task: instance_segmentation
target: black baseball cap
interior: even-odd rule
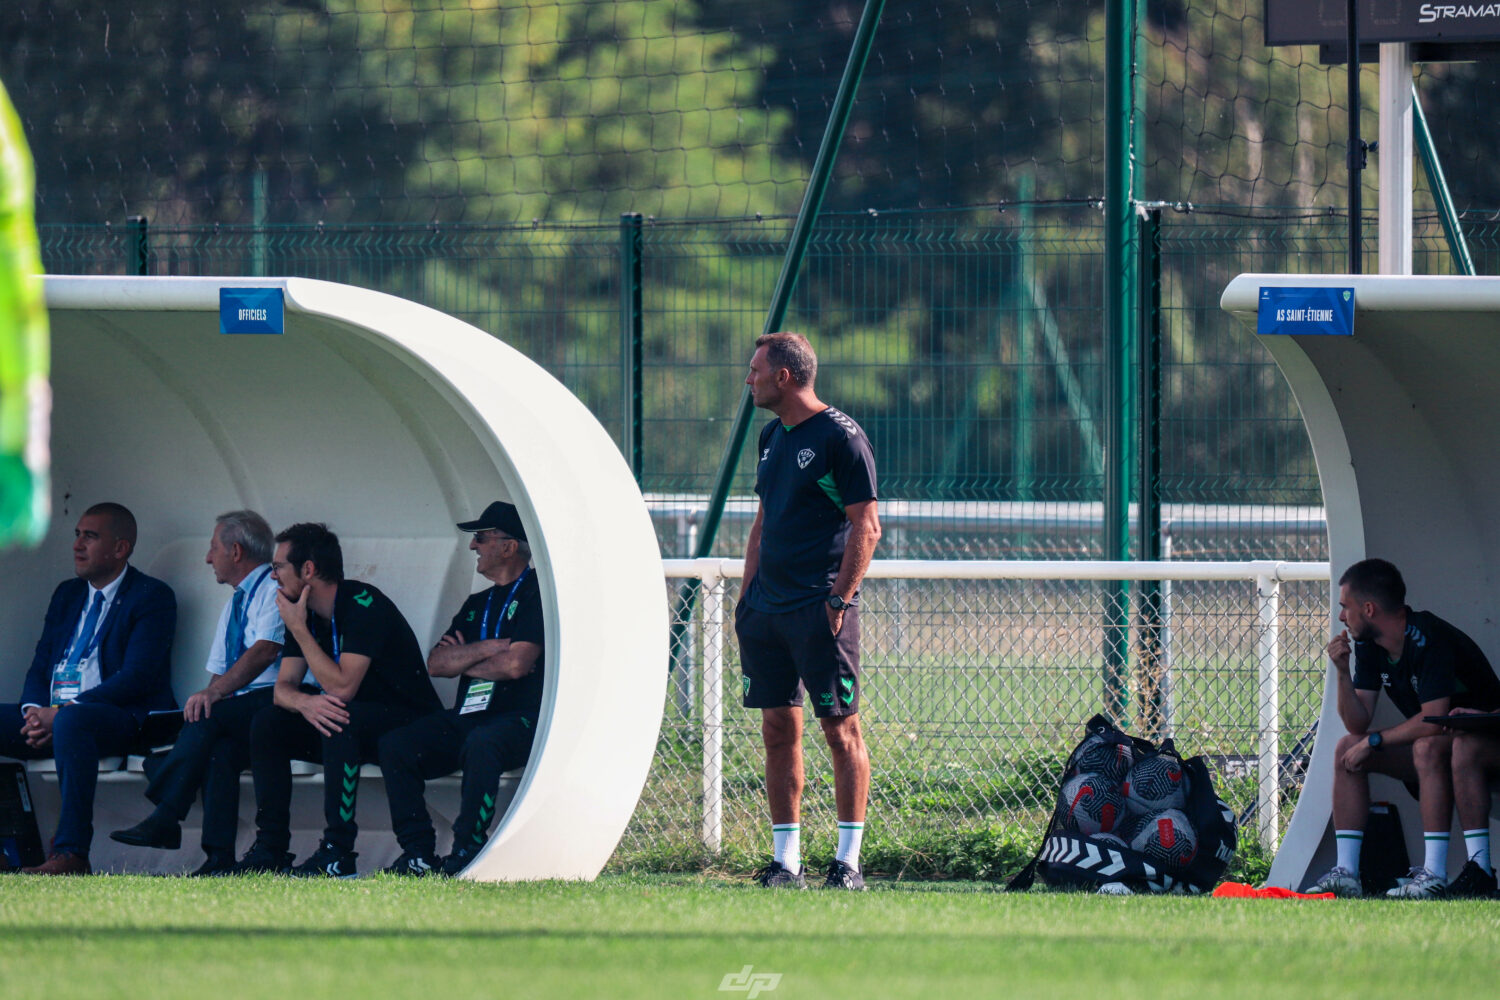
[[[459,529],[468,532],[476,532],[486,530],[496,530],[521,541],[527,541],[526,533],[517,509],[512,503],[496,501],[486,507],[483,513],[475,520],[456,523]]]

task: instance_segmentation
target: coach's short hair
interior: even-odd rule
[[[1372,601],[1387,612],[1395,612],[1406,605],[1406,585],[1397,567],[1385,559],[1371,558],[1356,563],[1349,567],[1339,579],[1339,584]]]
[[[289,543],[288,562],[297,570],[307,561],[313,561],[316,576],[328,582],[337,583],[343,581],[343,568],[341,546],[338,538],[324,523],[299,523],[291,526],[275,536],[275,543]]]
[[[117,539],[127,541],[133,554],[137,538],[137,522],[132,512],[123,505],[115,502],[101,502],[93,505],[84,512],[85,516],[101,516],[107,519],[111,533]]]
[[[756,348],[767,347],[767,360],[773,370],[784,368],[788,371],[794,384],[804,387],[811,386],[815,381],[818,362],[815,354],[808,340],[800,334],[792,332],[778,332],[759,336],[755,342]]]
[[[256,512],[248,510],[235,510],[218,515],[215,522],[219,529],[221,542],[226,548],[238,543],[248,556],[255,561],[261,563],[270,561],[274,545],[272,531],[265,519]]]

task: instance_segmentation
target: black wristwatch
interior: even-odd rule
[[[827,604],[836,611],[843,611],[853,606],[851,602],[844,600],[839,594],[833,593],[827,599]]]
[[[1383,743],[1383,737],[1380,731],[1370,732],[1367,742],[1370,748],[1376,750],[1381,750]]]

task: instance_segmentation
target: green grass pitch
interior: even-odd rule
[[[0,995],[81,998],[413,998],[445,1000],[474,997],[747,997],[750,990],[725,981],[750,966],[756,975],[781,976],[760,998],[996,997],[1205,998],[1360,998],[1491,995],[1499,968],[1500,902],[1264,901],[1000,893],[990,884],[893,883],[862,894],[760,890],[747,883],[698,877],[612,876],[597,882],[500,885],[377,877],[344,882],[302,882],[271,877],[206,881],[123,876],[52,880],[7,876],[0,880]]]

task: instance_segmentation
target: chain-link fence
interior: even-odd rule
[[[1324,564],[1136,564],[1135,575],[1172,574],[1180,579],[1133,583],[1127,606],[1116,602],[1119,584],[1098,579],[1100,564],[1073,563],[1043,571],[1052,579],[1025,578],[1027,565],[969,567],[988,579],[950,579],[964,564],[907,569],[903,578],[868,578],[861,597],[862,662],[861,717],[873,770],[865,859],[872,870],[930,874],[1003,874],[1005,860],[1036,844],[1055,801],[1062,764],[1090,716],[1103,710],[1138,736],[1173,736],[1183,753],[1207,755],[1220,791],[1241,818],[1245,840],[1274,844],[1297,796],[1321,705],[1330,598]],[[675,625],[677,641],[659,748],[639,806],[612,863],[618,867],[714,863],[740,868],[764,854],[769,843],[758,713],[740,707],[739,660],[731,625],[739,580],[712,578],[717,567],[737,575],[737,563],[709,560],[700,599]],[[802,822],[810,851],[833,844],[835,817],[828,752],[810,715],[803,743],[808,763]],[[1129,655],[1112,667],[1109,649],[1120,626]],[[955,859],[978,843],[1002,860]],[[675,608],[684,579],[668,579]],[[688,573],[694,564],[672,563],[672,572]]]

